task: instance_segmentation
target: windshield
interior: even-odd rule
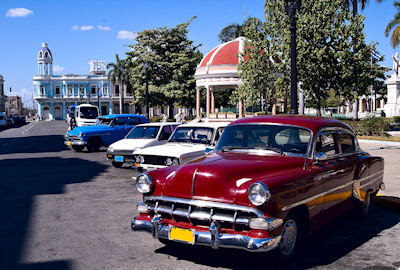
[[[97,125],[109,125],[112,121],[114,119],[103,118],[99,118],[97,122]]]
[[[128,139],[149,139],[156,138],[157,135],[160,128],[159,126],[136,126],[136,127],[132,129],[130,133],[125,137]]]
[[[98,112],[97,108],[93,107],[80,107],[79,112],[79,116],[80,118],[91,119],[96,119],[98,116]]]
[[[170,139],[169,138],[169,142],[189,142],[193,143],[210,144],[213,136],[214,129],[205,127],[178,127],[172,135]]]
[[[305,128],[277,125],[266,125],[246,124],[244,125],[234,125],[226,127],[222,134],[216,149],[218,151],[227,151],[256,149],[261,150],[267,150],[283,154],[306,155],[311,136],[311,132]]]

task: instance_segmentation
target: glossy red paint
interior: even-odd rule
[[[333,218],[354,206],[354,192],[358,192],[361,197],[367,193],[376,193],[383,178],[383,159],[379,157],[372,157],[367,153],[359,150],[349,154],[345,154],[332,158],[317,161],[311,157],[299,157],[274,154],[261,155],[250,151],[217,152],[197,159],[186,164],[166,168],[148,173],[155,182],[154,190],[150,196],[164,196],[227,203],[260,209],[266,217],[276,217],[284,219],[289,212],[300,208],[304,210],[309,220],[309,230],[313,231],[328,222]],[[336,127],[351,130],[349,126],[337,120],[315,117],[291,116],[272,116],[248,118],[235,121],[229,125],[248,124],[270,124],[292,125],[310,129],[313,133],[313,143],[320,129],[328,127],[332,128]],[[272,196],[268,202],[258,207],[252,205],[248,198],[248,189],[254,182],[262,182],[268,187]],[[269,234],[280,235],[280,229],[260,235],[259,229],[233,233],[247,234],[262,238]],[[190,223],[177,224],[172,220],[163,220],[169,225],[203,230]],[[148,220],[150,216],[142,213],[139,217]]]

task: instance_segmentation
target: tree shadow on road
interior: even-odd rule
[[[161,253],[176,257],[179,260],[185,260],[215,268],[220,267],[235,269],[246,269],[255,267],[265,269],[304,269],[331,264],[344,256],[371,239],[378,236],[380,232],[394,226],[400,222],[400,215],[393,211],[379,206],[373,205],[369,216],[362,219],[357,217],[351,212],[335,220],[327,226],[316,232],[309,237],[300,257],[288,263],[281,262],[276,251],[272,251],[267,253],[252,253],[245,251],[233,249],[224,249],[214,250],[209,247],[182,245],[173,249],[167,246],[157,249],[155,253]]]
[[[96,176],[105,170],[105,166],[99,163],[75,158],[61,159],[63,158],[31,158],[29,159],[14,159],[0,160],[0,206],[0,269],[71,269],[72,261],[57,260],[26,264],[19,264],[22,257],[23,248],[27,241],[30,221],[32,218],[32,212],[35,195],[52,194],[60,194],[64,193],[65,185],[70,184],[87,182],[92,180]]]
[[[6,138],[0,138],[0,155],[10,154],[17,153],[35,153],[54,152],[58,152],[69,149],[64,144],[64,137],[61,135],[48,135],[46,136],[32,136],[28,137]]]

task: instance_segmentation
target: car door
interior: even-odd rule
[[[120,140],[124,138],[129,131],[129,130],[126,129],[126,117],[118,117],[113,120],[112,131],[112,138],[114,142]]]
[[[318,156],[324,155],[325,156],[319,160],[318,165],[321,169],[319,175],[317,176],[318,180],[322,182],[323,188],[323,204],[322,211],[333,210],[332,208],[341,204],[351,195],[352,181],[352,177],[351,170],[348,166],[348,162],[343,156],[340,148],[338,131],[336,129],[332,130],[321,131],[317,139],[315,155]]]

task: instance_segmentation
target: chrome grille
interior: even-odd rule
[[[79,136],[75,135],[69,135],[68,138],[69,140],[74,141],[81,141],[81,138]]]
[[[194,225],[202,225],[209,226],[212,221],[218,221],[223,228],[226,228],[238,230],[247,230],[249,229],[248,225],[251,218],[264,217],[261,211],[254,208],[236,205],[198,200],[191,200],[169,197],[145,197],[144,201],[151,212],[160,214],[162,218],[172,219],[178,221],[182,221],[190,223]]]

